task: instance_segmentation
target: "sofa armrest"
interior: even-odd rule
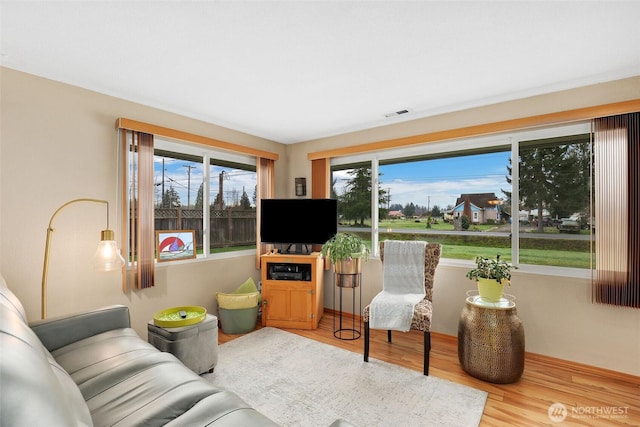
[[[30,327],[36,334],[44,345],[50,352],[72,343],[110,330],[130,327],[129,308],[123,305],[115,305],[98,309],[31,322]]]

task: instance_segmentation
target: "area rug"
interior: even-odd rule
[[[233,391],[262,413],[283,426],[308,427],[328,426],[339,417],[359,427],[388,426],[478,426],[488,396],[486,392],[457,384],[372,358],[365,364],[362,355],[277,329],[266,327],[219,346],[219,358],[214,373],[202,375],[217,386]]]

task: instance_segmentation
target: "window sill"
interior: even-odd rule
[[[537,275],[586,279],[591,279],[591,269],[572,268],[553,266],[532,265],[528,264],[521,264],[516,271],[512,272],[516,276],[520,274]],[[441,258],[439,265],[451,267],[471,269],[476,265],[471,261],[457,259]]]
[[[234,258],[238,257],[247,256],[255,256],[257,250],[253,249],[249,249],[245,250],[233,251],[223,253],[209,254],[209,256],[205,257],[203,255],[199,255],[195,258],[166,262],[156,262],[156,268],[162,268],[171,265],[181,265],[193,263],[197,263],[211,261]]]

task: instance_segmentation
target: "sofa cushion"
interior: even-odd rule
[[[141,340],[132,329],[125,328],[99,334],[58,349],[52,353],[61,366],[68,372],[77,384],[88,406],[95,425],[163,425],[183,414],[203,399],[223,392],[201,378],[189,369],[170,353],[159,352],[151,345]],[[210,407],[207,412],[222,414],[216,408]],[[239,398],[242,407],[249,408]]]
[[[6,302],[0,302],[0,359],[0,425],[29,427],[42,424],[44,419],[48,425],[73,426],[93,426],[92,419],[84,399],[75,383],[56,362],[27,325],[18,311],[9,308]]]

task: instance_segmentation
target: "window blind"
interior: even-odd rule
[[[593,119],[594,147],[594,202],[596,236],[595,241],[595,267],[592,279],[592,295],[595,302],[622,306],[640,308],[640,123],[640,112]]]

